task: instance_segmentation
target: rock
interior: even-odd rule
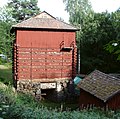
[[[41,95],[41,89],[39,89],[36,91],[36,95]]]

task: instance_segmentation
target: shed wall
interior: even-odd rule
[[[115,110],[120,109],[120,93],[118,93],[109,99],[108,100],[107,102],[104,102],[96,97],[85,91],[81,89],[80,90],[79,105],[79,106],[81,109],[85,108],[96,107],[100,107],[106,109],[104,110],[109,109]]]
[[[106,105],[108,109],[112,109],[115,110],[120,109],[120,92],[118,93],[111,98],[106,102]]]
[[[99,99],[87,92],[81,89],[80,90],[80,94],[79,101],[79,105],[80,109],[88,108],[92,107],[90,108],[95,107],[105,107],[105,105],[103,101]]]

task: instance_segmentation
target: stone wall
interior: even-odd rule
[[[24,93],[28,93],[35,94],[37,91],[38,90],[40,89],[40,82],[33,82],[30,80],[19,80],[21,81],[17,81],[17,91],[24,92]]]
[[[63,81],[59,81],[55,82],[56,86],[54,85],[52,84],[54,83],[48,83],[50,84],[54,87],[52,88],[47,86],[49,84],[45,83],[38,82],[34,82],[31,80],[21,80],[17,81],[17,91],[25,93],[29,93],[37,97],[40,97],[41,95],[41,89],[43,90],[49,90],[54,89],[47,95],[49,95],[49,99],[50,97],[52,100],[61,101],[65,99],[61,99],[65,97],[64,95],[64,91],[67,86],[68,80]],[[42,86],[41,88],[41,84],[43,84]],[[46,86],[46,89],[45,88]]]

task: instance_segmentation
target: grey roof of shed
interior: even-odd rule
[[[78,29],[73,26],[69,24],[59,20],[54,17],[48,13],[44,11],[45,12],[41,12],[40,14],[30,18],[24,21],[22,21],[22,22],[12,26],[14,28],[31,28],[46,29],[54,29],[58,30],[56,29],[63,30],[70,30],[77,31]]]
[[[94,71],[87,76],[82,80],[81,81],[78,85],[78,87],[91,94],[104,101],[105,102],[115,95],[115,94],[119,93],[120,95],[120,79],[109,75],[99,71],[100,70],[96,70]]]

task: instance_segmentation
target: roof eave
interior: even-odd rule
[[[61,30],[66,31],[78,31],[78,29],[69,29],[55,28],[41,28],[27,27],[20,27],[12,26],[12,29],[20,30],[18,29],[25,30],[34,30],[32,29],[37,30],[47,30],[51,31],[49,30],[54,31],[52,30],[57,31],[63,31]]]
[[[109,100],[118,93],[120,93],[120,90],[119,90],[115,92],[107,98],[105,98],[107,99],[103,101],[106,102]]]

